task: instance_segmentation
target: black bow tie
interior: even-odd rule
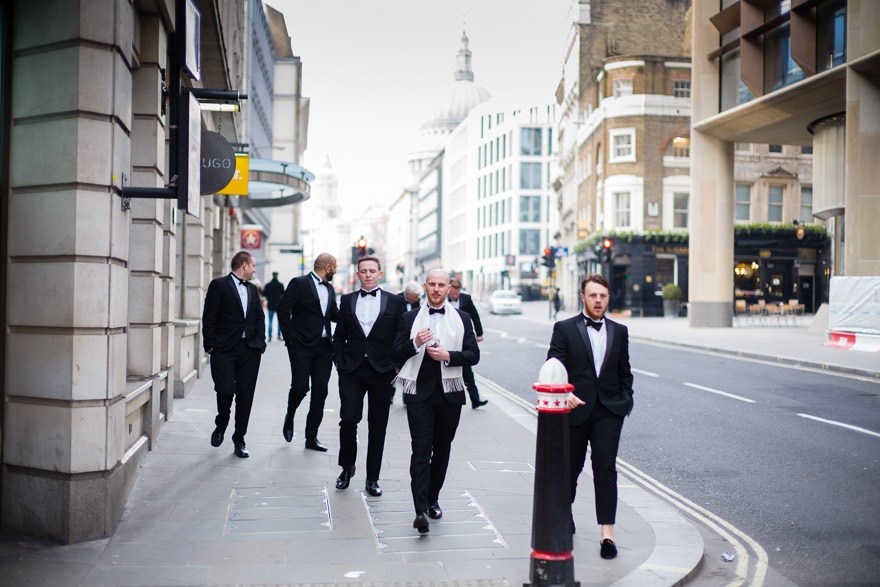
[[[593,320],[589,318],[585,318],[585,324],[588,326],[592,327],[598,331],[600,330],[603,323],[602,321],[593,321]]]
[[[237,285],[246,286],[246,284],[247,282],[241,279],[236,276],[234,276],[237,282]]]
[[[442,308],[429,308],[429,315],[432,315],[437,313],[441,314],[445,314],[445,307],[440,307]]]
[[[376,297],[378,290],[379,289],[375,289],[371,291],[367,291],[362,289],[360,291],[360,297],[364,297],[368,295],[375,297]]]

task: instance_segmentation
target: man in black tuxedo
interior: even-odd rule
[[[465,403],[465,387],[461,367],[477,365],[480,353],[469,315],[448,305],[449,273],[437,268],[427,274],[425,286],[427,305],[404,314],[394,342],[392,358],[401,368],[395,381],[401,383],[411,438],[412,453],[410,466],[411,488],[416,515],[413,525],[421,534],[429,531],[428,517],[438,519],[443,516],[438,499],[445,479],[453,440],[460,420],[461,408]]]
[[[288,443],[293,439],[293,420],[296,410],[309,391],[311,381],[311,395],[305,433],[305,448],[324,452],[328,449],[318,440],[317,435],[322,419],[332,365],[331,322],[336,321],[337,309],[335,294],[331,281],[336,272],[337,260],[328,253],[322,253],[315,259],[312,273],[290,280],[280,302],[278,313],[279,321],[290,361],[292,378],[288,397],[287,410],[282,429],[283,436]]]
[[[422,286],[413,280],[407,284],[403,292],[399,295],[405,299],[405,311],[409,311],[420,307],[420,298],[422,290]]]
[[[399,327],[404,310],[404,300],[399,296],[384,291],[377,286],[383,275],[379,258],[364,255],[357,263],[357,275],[361,285],[360,290],[341,297],[333,343],[333,356],[339,376],[340,412],[340,447],[338,463],[343,469],[336,482],[336,488],[342,490],[347,488],[354,473],[357,454],[357,426],[363,415],[364,395],[368,397],[368,441],[365,489],[368,494],[375,497],[382,495],[378,482],[382,462],[387,424],[394,390],[393,382],[397,369],[391,358],[392,343]]]
[[[628,345],[628,331],[626,327],[605,317],[610,295],[609,284],[603,276],[595,274],[586,276],[581,284],[581,298],[584,303],[584,312],[555,323],[547,358],[556,358],[566,367],[569,381],[575,388],[568,398],[568,404],[571,408],[570,425],[571,498],[574,503],[578,477],[584,466],[588,444],[590,445],[597,521],[601,528],[600,557],[613,560],[617,554],[613,532],[617,506],[617,481],[616,460],[624,417],[631,412],[633,405],[633,376],[630,367]],[[574,521],[572,516],[572,532],[574,532]]]
[[[229,422],[232,405],[235,400],[235,429],[232,437],[235,455],[241,458],[249,457],[245,440],[262,353],[266,349],[265,320],[259,295],[256,286],[248,282],[254,275],[256,268],[254,257],[248,252],[240,251],[231,260],[231,273],[211,281],[206,294],[202,320],[203,344],[205,351],[210,354],[210,366],[217,396],[217,413],[214,430],[211,437],[211,445],[217,447],[221,445]]]
[[[483,330],[479,314],[470,294],[462,293],[462,284],[460,280],[453,277],[450,281],[450,286],[448,298],[452,306],[465,312],[469,315],[472,320],[477,342],[482,342],[483,338]],[[469,366],[463,368],[463,375],[468,394],[470,398],[472,409],[476,409],[487,404],[489,400],[481,400],[479,394],[476,384],[472,368]]]

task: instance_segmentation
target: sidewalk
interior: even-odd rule
[[[732,328],[690,328],[688,318],[638,317],[611,315],[610,317],[627,326],[632,340],[652,342],[685,347],[796,366],[806,367],[880,380],[880,353],[829,347],[825,346],[827,336],[824,327],[816,321],[821,319],[808,315],[799,319],[797,325],[754,325],[750,322],[742,326],[738,321]],[[523,317],[535,322],[550,324],[554,321],[548,317],[548,301],[523,303]],[[559,312],[558,319],[569,317],[573,311]]]
[[[319,438],[330,452],[320,453],[303,449],[304,408],[298,411],[293,444],[283,442],[281,427],[289,378],[288,360],[283,345],[274,341],[264,355],[248,437],[249,459],[235,458],[229,437],[219,449],[209,446],[216,400],[208,371],[199,379],[186,399],[175,400],[173,416],[160,433],[156,449],[147,456],[128,501],[123,520],[112,537],[80,545],[58,546],[15,535],[0,534],[0,574],[4,587],[45,585],[74,586],[243,585],[395,585],[518,586],[529,580],[536,418],[519,404],[486,388],[483,394],[492,402],[480,411],[464,408],[441,501],[444,517],[431,523],[430,533],[421,537],[411,526],[414,515],[409,487],[409,438],[404,409],[398,396],[391,411],[381,483],[385,495],[375,499],[363,493],[365,445],[361,444],[357,473],[349,489],[339,492],[333,487],[338,471],[338,396],[334,375]],[[703,554],[703,540],[697,529],[674,509],[621,476],[616,540],[621,552],[614,561],[600,560],[590,481],[582,482],[574,511],[579,532],[574,538],[575,577],[583,587],[603,585],[650,587],[676,585],[697,567]],[[365,421],[359,429],[362,440],[366,435]]]

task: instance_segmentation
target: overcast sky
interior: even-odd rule
[[[339,196],[344,206],[360,207],[368,201],[388,202],[398,195],[404,184],[406,155],[411,151],[420,126],[449,102],[462,28],[469,37],[475,81],[503,102],[526,106],[551,103],[561,75],[564,41],[570,25],[566,21],[570,0],[267,0],[269,5],[284,13],[294,53],[303,61],[303,94],[311,99],[306,168],[318,173],[329,155],[339,182]]]

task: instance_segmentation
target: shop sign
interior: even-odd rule
[[[760,250],[758,254],[760,258],[765,259],[769,258],[772,256],[772,252],[769,250]]]
[[[200,178],[201,186],[200,191],[201,195],[208,195],[217,193],[228,185],[236,171],[236,156],[231,146],[223,136],[213,131],[201,131],[201,167]]]
[[[249,155],[245,153],[237,153],[235,156],[235,170],[232,178],[224,188],[217,192],[218,194],[248,196],[249,172]]]
[[[240,240],[242,249],[247,250],[260,249],[262,244],[261,240],[262,232],[259,227],[242,227]]]
[[[650,247],[650,251],[654,253],[665,253],[684,254],[688,254],[688,246],[662,245],[653,245],[653,243]]]

